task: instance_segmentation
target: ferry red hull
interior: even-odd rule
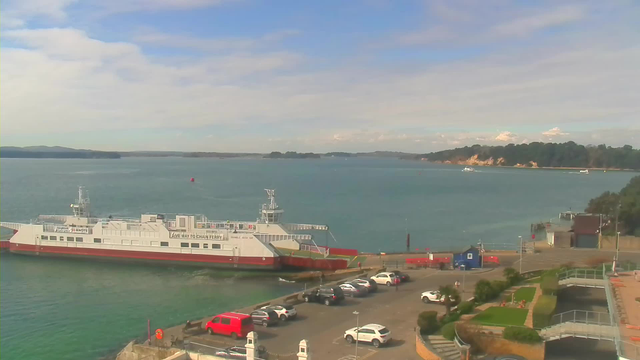
[[[163,253],[135,251],[112,250],[106,249],[77,248],[49,246],[40,246],[10,243],[10,253],[29,255],[59,257],[69,257],[119,261],[140,262],[176,265],[229,268],[246,269],[256,269],[275,270],[280,268],[280,258],[268,257],[238,257],[236,261],[233,257],[189,254]]]

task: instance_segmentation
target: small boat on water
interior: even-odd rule
[[[469,166],[466,167],[461,171],[466,172],[475,172],[475,169],[471,167],[467,167]]]
[[[583,169],[585,170],[580,170],[580,174],[589,174],[589,170],[587,169]]]

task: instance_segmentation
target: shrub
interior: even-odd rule
[[[538,300],[533,310],[532,316],[533,318],[533,324],[534,328],[542,328],[550,325],[552,317],[555,311],[557,303],[557,297],[549,295],[543,295],[538,298]]]
[[[522,277],[520,273],[514,269],[510,267],[503,269],[503,274],[508,284],[508,285],[512,286],[518,283],[522,280]]]
[[[460,314],[469,314],[473,312],[474,308],[475,307],[473,302],[467,301],[463,301],[465,302],[461,302],[458,306],[457,309]]]
[[[422,311],[418,317],[417,324],[420,328],[421,333],[426,334],[431,334],[437,331],[439,326],[437,319],[437,311]]]
[[[559,285],[558,284],[558,279],[556,276],[552,275],[548,275],[543,277],[540,286],[542,291],[544,295],[552,295],[556,294]]]
[[[441,333],[444,338],[451,341],[455,338],[455,322],[450,322],[442,327],[441,329]]]
[[[498,296],[501,292],[508,288],[509,286],[507,282],[502,280],[495,280],[491,281],[491,287],[493,288],[494,292],[494,297]]]
[[[492,287],[490,281],[482,279],[477,282],[475,287],[475,291],[474,295],[476,300],[480,302],[486,302],[494,297],[494,291]]]
[[[442,317],[440,321],[440,326],[445,325],[459,320],[461,316],[461,314],[457,312],[452,312],[454,313],[451,313]]]
[[[542,339],[536,330],[524,327],[519,327],[509,326],[504,329],[503,334],[504,339],[522,343],[538,343],[542,341]]]

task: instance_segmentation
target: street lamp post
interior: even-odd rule
[[[619,258],[619,242],[620,232],[616,232],[617,237],[616,240],[616,263],[618,262]]]
[[[356,315],[356,338],[355,355],[355,359],[357,360],[358,358],[358,347],[359,339],[358,341],[359,335],[359,313],[358,311],[354,311],[353,314]]]
[[[522,269],[523,251],[523,240],[522,236],[519,236],[520,244],[520,265],[519,263],[520,268],[520,272],[522,275]]]

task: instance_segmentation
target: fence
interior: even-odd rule
[[[579,310],[573,310],[554,315],[551,320],[551,326],[558,324],[569,322],[576,323],[598,325],[604,325],[611,326],[615,325],[609,313],[603,312],[599,312]]]
[[[196,342],[191,342],[187,341],[184,345],[184,350],[188,353],[198,354],[212,356],[225,359],[232,358],[246,358],[246,350],[244,345],[222,348]],[[269,354],[264,346],[258,344],[255,354],[256,356],[251,360],[264,360],[268,358],[278,359],[280,357],[276,354]]]
[[[572,269],[558,274],[558,280],[562,280],[570,278],[587,279],[595,279],[604,280],[604,273],[602,269]]]
[[[358,256],[358,250],[354,249],[350,249],[334,248],[322,246],[318,246],[307,244],[300,244],[300,250],[307,251],[324,255],[347,256]]]

